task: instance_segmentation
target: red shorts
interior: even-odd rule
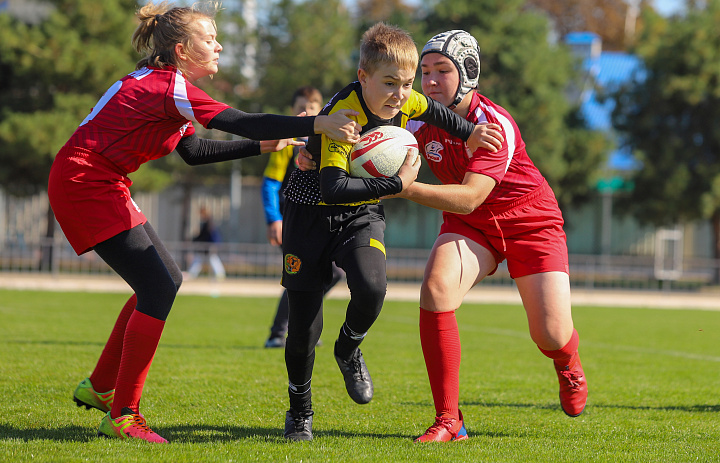
[[[569,273],[568,256],[566,237],[563,227],[564,221],[554,194],[548,184],[544,183],[533,192],[502,207],[490,207],[482,206],[470,215],[461,215],[447,212],[443,213],[444,222],[441,227],[440,234],[449,233],[459,234],[476,242],[490,251],[498,264],[506,259],[510,276],[516,278],[533,274],[554,271]]]
[[[111,162],[101,155],[85,150],[63,148],[55,159],[50,172],[48,187],[49,200],[56,218],[70,244],[78,255],[85,253],[97,244],[147,221],[145,216],[131,198],[129,188],[133,182]]]

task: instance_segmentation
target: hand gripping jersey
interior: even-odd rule
[[[186,80],[180,71],[172,67],[160,68],[146,67],[131,73],[113,84],[107,91],[64,146],[63,150],[77,149],[91,151],[101,155],[109,160],[125,173],[135,172],[141,164],[166,155],[173,151],[182,137],[194,134],[193,121],[206,127],[212,118],[230,106],[216,101]]]
[[[495,179],[497,184],[481,207],[498,205],[515,200],[537,189],[544,182],[544,178],[528,156],[519,130],[514,120],[506,110],[480,94],[475,93],[471,102],[470,109],[467,119],[474,124],[487,122],[500,124],[503,128],[504,141],[501,149],[495,153],[482,149],[469,154],[464,142],[441,129],[421,122],[411,121],[406,128],[415,134],[420,150],[433,173],[443,184],[462,184],[466,172],[480,173]]]
[[[354,118],[362,127],[361,134],[383,125],[391,125],[405,128],[409,119],[417,119],[442,126],[459,136],[469,137],[473,127],[444,107],[414,90],[397,115],[391,119],[382,119],[370,111],[363,98],[361,84],[355,81],[336,94],[319,114],[324,115],[331,114],[341,109],[351,109],[360,113]],[[320,169],[312,171],[295,170],[292,174],[285,192],[287,198],[298,204],[323,205],[320,188],[319,176],[322,169],[331,166],[349,172],[348,154],[352,148],[352,144],[332,140],[324,135],[310,136],[307,148]],[[352,205],[378,203],[378,199],[369,199]]]

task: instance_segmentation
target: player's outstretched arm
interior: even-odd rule
[[[360,125],[349,117],[359,113],[348,109],[340,110],[330,116],[316,116],[304,117],[257,113],[248,113],[232,108],[228,108],[218,114],[208,123],[207,128],[220,130],[254,140],[270,140],[295,137],[301,137],[319,133],[325,134],[334,139],[348,143],[355,143],[359,139]]]
[[[283,149],[288,146],[305,146],[305,142],[300,140],[296,140],[292,138],[287,138],[285,139],[260,141],[260,153],[270,153],[282,150]]]

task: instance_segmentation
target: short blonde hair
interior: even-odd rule
[[[184,71],[183,65],[177,58],[175,51],[175,44],[180,43],[189,51],[188,55],[191,61],[198,63],[194,55],[191,37],[197,32],[197,20],[210,20],[217,31],[214,18],[220,7],[219,2],[205,2],[201,4],[195,4],[190,7],[173,7],[167,0],[155,5],[152,1],[138,10],[136,15],[140,22],[132,37],[132,43],[137,52],[147,54],[136,65],[136,70],[149,65],[160,68],[170,65]]]
[[[398,27],[379,22],[370,28],[363,34],[360,49],[359,68],[372,75],[380,64],[394,64],[405,70],[416,72],[419,59],[416,45],[409,33]]]

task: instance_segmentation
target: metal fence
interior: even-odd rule
[[[695,290],[716,284],[716,277],[720,272],[720,262],[712,259],[685,259],[680,270],[674,273],[672,279],[665,278],[668,272],[661,272],[653,256],[618,256],[570,255],[570,272],[572,286],[590,289],[601,288],[649,289],[687,291]],[[90,252],[78,257],[64,238],[60,238],[28,242],[17,240],[6,241],[0,249],[0,272],[51,274],[86,274],[90,275],[113,274],[112,270],[94,253]],[[212,245],[225,267],[227,278],[280,278],[282,260],[279,249],[266,244],[236,243],[220,243]],[[426,249],[388,248],[387,253],[387,272],[389,281],[404,282],[418,282],[422,280],[424,268],[430,251]],[[208,251],[208,245],[191,242],[165,242],[167,247],[183,270],[187,269],[194,255]],[[486,280],[487,285],[513,285],[504,262],[494,275]],[[206,264],[203,272],[210,275],[210,267]]]

